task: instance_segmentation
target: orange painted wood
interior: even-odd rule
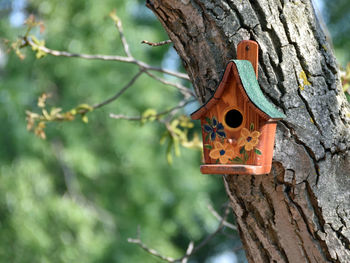
[[[201,165],[200,169],[201,173],[206,174],[256,174],[254,175],[263,174],[267,174],[269,173],[271,169],[271,165],[267,166],[244,165],[216,165],[210,164],[212,165]]]
[[[203,151],[204,163],[201,167],[201,172],[205,174],[265,174],[270,173],[273,153],[276,125],[276,121],[272,121],[270,117],[259,109],[251,102],[244,89],[235,63],[231,62],[227,65],[222,80],[211,99],[197,111],[191,115],[192,119],[200,119],[201,121],[203,144],[204,146]],[[237,59],[249,60],[252,64],[257,77],[258,71],[258,44],[253,41],[241,41],[237,48]],[[242,146],[237,145],[240,137],[245,138],[244,143],[249,143],[252,138],[244,137],[242,131],[244,128],[250,131],[251,137],[254,131],[259,131],[258,144],[249,151],[245,149],[247,155],[243,163],[232,161],[235,157],[243,158],[245,153],[241,153]],[[221,151],[217,160],[210,157],[210,152],[215,149],[215,142],[221,142],[220,150],[230,144],[234,150],[227,164],[221,163]],[[233,109],[241,113],[243,117],[243,121],[239,127],[233,128],[228,125],[225,120],[226,113]],[[217,121],[223,125],[226,137],[221,139],[216,131],[217,128],[210,124],[215,116]],[[213,130],[215,130],[216,137],[214,141],[211,141],[210,136]],[[205,125],[209,125],[211,130],[207,132],[204,128]],[[261,152],[261,154],[256,154],[255,149]],[[223,154],[225,156],[226,147]],[[253,129],[249,128],[254,125]]]
[[[208,110],[210,110],[211,106],[212,106],[219,102],[223,93],[228,85],[233,81],[233,75],[232,77],[231,67],[232,67],[234,63],[230,62],[227,66],[225,70],[223,78],[216,90],[213,97],[205,104],[199,109],[195,112],[191,114],[191,118],[194,120],[200,119],[203,115],[205,115]]]
[[[259,47],[257,43],[257,42],[250,40],[244,40],[240,42],[237,47],[237,59],[242,60],[248,60],[252,63],[257,79],[258,77],[258,53]]]

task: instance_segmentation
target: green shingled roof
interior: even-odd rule
[[[262,92],[260,88],[252,65],[249,61],[245,60],[232,60],[237,67],[240,78],[243,86],[249,98],[258,108],[269,116],[274,119],[281,119],[287,117],[277,109],[268,101]]]

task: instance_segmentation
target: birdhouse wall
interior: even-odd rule
[[[212,100],[215,105],[209,105],[210,109],[206,112],[205,116],[201,118],[202,133],[204,149],[204,160],[206,164],[233,164],[256,165],[265,165],[269,159],[271,163],[274,140],[275,123],[269,123],[267,117],[257,111],[256,107],[252,104],[245,94],[240,82],[231,79],[226,82],[221,95],[220,100]],[[272,137],[272,144],[269,136]]]

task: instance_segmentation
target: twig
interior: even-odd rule
[[[121,114],[116,114],[110,113],[110,117],[114,119],[121,119],[133,121],[139,121],[143,120],[152,119],[153,118],[158,119],[162,116],[173,112],[184,107],[188,104],[195,101],[196,100],[191,100],[187,101],[181,102],[176,106],[174,107],[164,111],[157,114],[146,116],[128,116]]]
[[[219,233],[224,226],[224,223],[226,220],[230,210],[229,211],[229,207],[227,206],[224,212],[224,215],[220,221],[220,222],[216,230],[206,238],[198,245],[194,248],[193,253],[194,253],[200,249],[204,246],[218,233]]]
[[[141,61],[134,59],[133,57],[121,56],[99,55],[100,54],[95,55],[85,54],[72,53],[64,51],[53,50],[48,48],[44,46],[40,46],[36,44],[32,41],[30,37],[23,37],[24,45],[29,45],[38,49],[42,51],[47,54],[54,55],[52,56],[73,57],[95,60],[116,61],[134,64],[138,65],[142,70],[148,70],[155,71],[163,73],[177,77],[186,80],[190,80],[187,74],[180,73],[171,71],[166,69],[151,66]]]
[[[233,252],[236,252],[243,249],[243,245],[239,245],[241,246],[238,246],[234,248],[233,247]]]
[[[194,245],[193,241],[191,241],[186,251],[186,254],[180,258],[176,259],[169,257],[164,256],[162,255],[157,251],[148,247],[141,241],[140,236],[138,233],[138,238],[134,239],[129,238],[127,242],[136,244],[150,254],[155,256],[165,261],[172,263],[176,262],[187,263],[188,259],[195,253],[209,242],[213,237],[219,233],[224,226],[224,222],[225,222],[229,213],[229,207],[228,205],[225,209],[224,215],[222,216],[219,224],[216,230],[211,234],[204,239],[199,245],[195,246]]]
[[[92,107],[95,109],[99,108],[107,104],[108,104],[117,99],[129,88],[133,85],[136,80],[140,77],[143,72],[144,71],[140,70],[124,87],[113,96],[110,98],[100,103],[93,105]]]
[[[219,220],[221,221],[223,219],[217,212],[210,204],[208,204],[208,208],[211,213]],[[233,230],[237,230],[237,227],[234,225],[230,223],[225,220],[224,222],[223,220],[223,225]]]
[[[149,72],[150,71],[145,71],[146,74],[156,80],[166,85],[172,86],[178,89],[185,97],[186,98],[190,97],[188,96],[196,97],[196,96],[193,91],[178,83],[176,83],[170,82]]]
[[[114,21],[120,36],[120,38],[122,42],[123,47],[125,52],[128,57],[133,58],[132,54],[131,54],[129,46],[125,38],[123,29],[121,21],[117,15],[116,16],[116,11],[114,11],[110,13],[110,16]]]
[[[187,263],[187,262],[189,258],[192,254],[194,247],[194,243],[195,242],[191,241],[188,246],[187,251],[186,249],[186,253],[185,255],[181,261],[181,263]]]
[[[171,40],[167,40],[159,42],[152,42],[145,40],[144,40],[140,43],[145,44],[152,46],[160,46],[172,43],[172,41]]]
[[[174,76],[178,78],[180,78],[186,80],[190,80],[188,75],[183,73],[175,72],[168,70],[156,67],[151,66],[141,61],[135,60],[134,64],[136,64],[140,67],[146,70],[150,70],[159,72]]]
[[[150,254],[155,256],[159,258],[168,262],[175,262],[175,259],[170,257],[167,257],[162,255],[157,251],[151,248],[149,248],[138,238],[136,239],[128,238],[127,242],[137,244],[139,246],[143,249]]]

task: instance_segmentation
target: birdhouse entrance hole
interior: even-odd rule
[[[235,129],[241,126],[243,122],[243,116],[241,112],[235,109],[230,109],[232,110],[227,111],[225,115],[225,122],[228,127]]]

